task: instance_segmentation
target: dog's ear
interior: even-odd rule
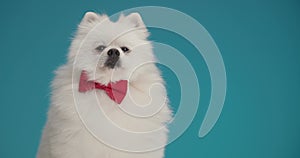
[[[99,19],[99,15],[93,12],[86,12],[81,22],[82,23],[92,23],[98,20]]]
[[[126,19],[127,21],[134,25],[134,27],[145,27],[145,25],[139,13],[135,12],[137,13],[132,13],[127,16]]]
[[[126,16],[125,17],[122,13],[120,16],[118,21],[121,22],[128,24],[133,28],[131,29],[138,31],[138,34],[141,39],[146,39],[149,35],[149,33],[146,27],[146,26],[143,21],[142,18],[139,13],[135,12],[136,13],[132,13]]]
[[[97,24],[105,19],[107,19],[107,15],[103,14],[103,15],[98,14],[94,12],[86,12],[81,21],[79,25],[79,32],[84,32],[88,31]]]

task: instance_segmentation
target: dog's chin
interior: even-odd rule
[[[98,66],[98,70],[101,72],[105,73],[106,72],[110,72],[122,69],[124,68],[119,64],[111,65],[107,65],[103,64],[105,65]]]
[[[126,79],[126,76],[123,76],[125,71],[126,72],[127,72],[125,68],[120,65],[122,64],[117,64],[113,66],[109,65],[101,64],[103,65],[98,65],[95,74],[95,80],[105,84],[106,83],[113,81],[117,81],[122,79]]]
[[[126,71],[124,67],[122,67],[122,65],[117,63],[114,65],[104,64],[98,65],[96,69],[95,68],[96,72],[95,71],[96,75],[97,77],[97,75],[102,77],[105,76],[105,78],[109,76],[113,75],[117,73],[121,73],[125,71]]]

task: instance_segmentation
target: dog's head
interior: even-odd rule
[[[147,73],[148,70],[140,70],[141,66],[149,69],[155,60],[152,50],[151,44],[147,39],[149,34],[140,15],[137,13],[132,13],[127,16],[121,15],[117,21],[113,22],[105,15],[101,15],[91,12],[87,12],[79,25],[78,30],[72,43],[69,56],[69,62],[74,65],[74,69],[87,71],[92,78],[100,82],[105,83],[122,79],[127,79],[130,77],[133,79],[132,73],[137,70],[140,74]]]

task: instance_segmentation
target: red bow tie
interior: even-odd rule
[[[85,71],[82,71],[81,73],[79,85],[79,92],[85,92],[97,88],[95,89],[100,89],[105,91],[108,96],[114,101],[119,104],[121,103],[125,96],[127,91],[127,80],[121,80],[113,83],[111,82],[106,86],[102,84],[92,81],[88,81],[88,77]]]

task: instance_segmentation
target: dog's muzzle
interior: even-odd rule
[[[105,63],[105,66],[113,69],[117,64],[118,66],[118,64],[120,53],[117,49],[113,48],[109,50],[108,51],[107,53],[108,57]]]

